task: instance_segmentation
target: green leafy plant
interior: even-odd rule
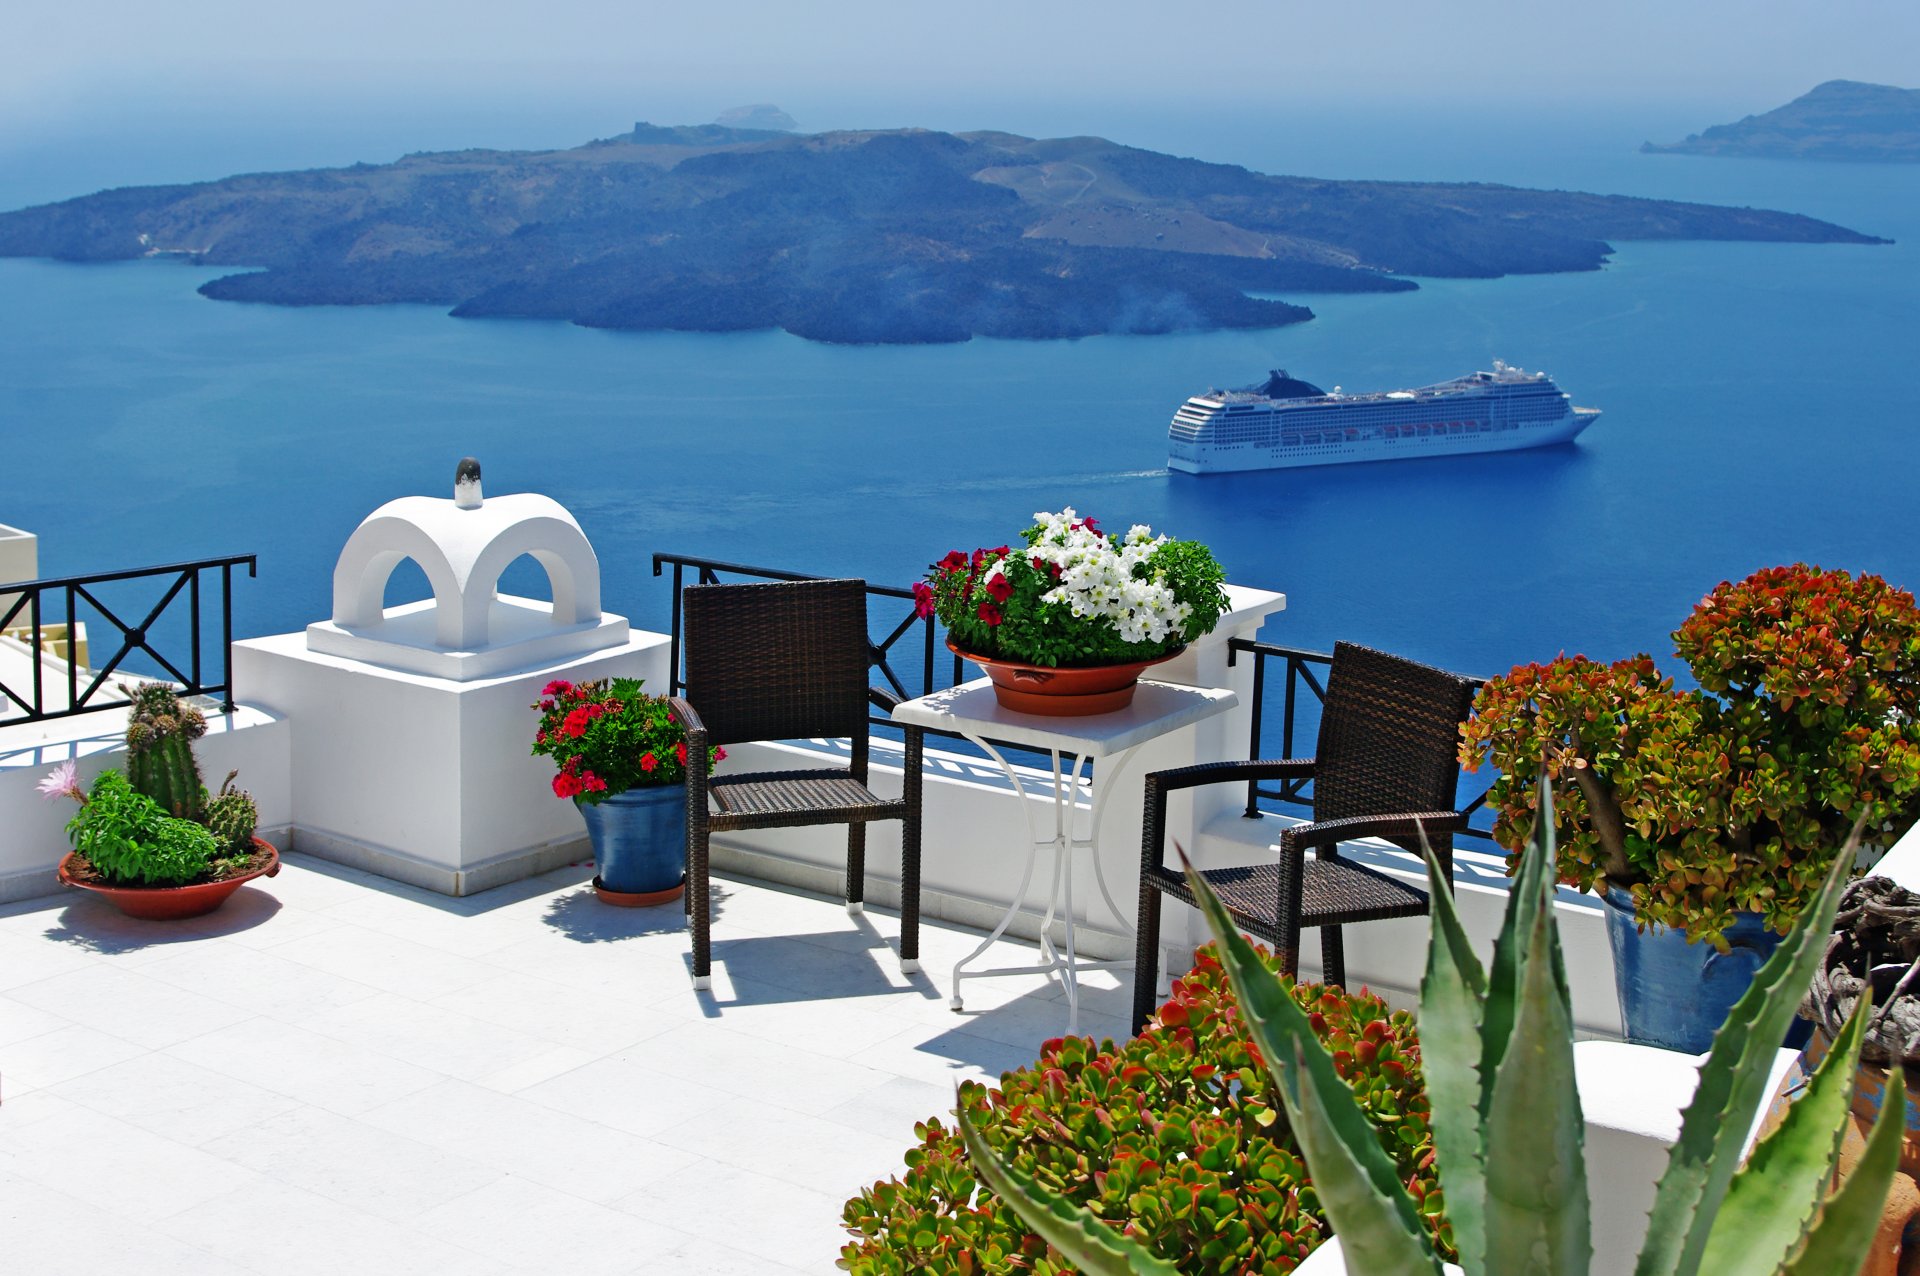
[[[1661,923],[1717,945],[1738,913],[1757,912],[1782,933],[1813,895],[1856,820],[1894,838],[1920,814],[1920,614],[1912,595],[1880,579],[1799,565],[1765,569],[1736,584],[1724,582],[1707,595],[1672,637],[1699,687],[1681,690],[1643,654],[1607,666],[1578,655],[1517,667],[1483,687],[1462,738],[1461,761],[1470,771],[1488,762],[1500,772],[1488,793],[1496,839],[1517,858],[1534,826],[1536,781],[1543,776],[1557,780],[1558,876],[1584,891],[1627,891],[1641,923]]]
[[[99,775],[67,828],[74,847],[106,884],[118,886],[177,886],[200,880],[212,874],[220,845],[214,835],[198,822],[168,815],[153,798],[136,791],[126,776],[114,769]]]
[[[557,679],[544,686],[541,700],[531,707],[542,714],[531,753],[553,759],[558,770],[552,786],[555,795],[593,805],[633,787],[678,784],[686,780],[686,730],[670,712],[666,698],[644,694],[642,679],[623,678],[575,684]],[[725,758],[724,746],[711,749],[712,763]]]
[[[1592,1253],[1580,1107],[1574,1079],[1570,1002],[1552,902],[1555,851],[1551,792],[1542,783],[1537,839],[1520,866],[1490,970],[1474,956],[1438,863],[1428,854],[1434,928],[1421,993],[1423,1040],[1441,1179],[1461,1265],[1470,1276],[1586,1276]],[[1858,1271],[1875,1237],[1875,1222],[1899,1158],[1905,1110],[1902,1076],[1894,1069],[1864,1154],[1845,1183],[1830,1193],[1867,1011],[1863,1000],[1802,1096],[1742,1166],[1738,1160],[1752,1119],[1766,1097],[1771,1057],[1822,954],[1846,878],[1845,863],[1836,864],[1716,1036],[1657,1192],[1635,1276],[1834,1275]],[[1296,999],[1262,964],[1203,878],[1189,870],[1189,880],[1216,936],[1243,1015],[1275,1081],[1325,1209],[1354,1276],[1438,1276],[1442,1261],[1425,1223]],[[999,1175],[1009,1206],[1025,1217],[1049,1219],[1049,1239],[1064,1257],[1089,1273],[1154,1273],[1157,1255],[1094,1218],[1066,1227],[1066,1202],[1047,1183]],[[978,1137],[964,1105],[958,1114],[966,1138]],[[997,1154],[981,1139],[982,1158]]]
[[[1224,590],[1224,571],[1204,544],[1155,536],[1147,526],[1137,524],[1123,536],[1110,536],[1070,507],[1058,513],[1038,512],[1018,551],[1008,546],[947,554],[914,589],[919,615],[938,615],[956,646],[972,654],[1050,667],[1089,666],[1155,658],[1210,632],[1230,605]]]
[[[1007,1073],[996,1090],[973,1082],[961,1086],[960,1104],[979,1139],[1008,1159],[1012,1172],[1111,1223],[1180,1271],[1288,1272],[1327,1235],[1315,1187],[1307,1180],[1291,1124],[1237,1007],[1218,953],[1210,944],[1140,1035],[1120,1045],[1074,1037],[1047,1041],[1035,1066]],[[844,1223],[857,1239],[843,1248],[839,1266],[857,1276],[1065,1271],[1048,1250],[1051,1232],[1014,1212],[977,1152],[970,1155],[951,1125],[935,1119],[920,1124],[905,1174],[866,1189],[845,1206]],[[1450,1243],[1442,1220],[1418,1042],[1409,1017],[1369,994],[1288,982],[1283,985],[1333,1053],[1334,1065],[1370,1122],[1373,1138],[1444,1249]],[[1278,970],[1271,953],[1256,956],[1268,971]]]
[[[163,683],[149,681],[132,688],[126,737],[127,753],[127,776],[135,790],[154,799],[164,811],[181,819],[201,820],[206,793],[192,745],[206,730],[205,718],[199,709],[180,699],[175,689]]]

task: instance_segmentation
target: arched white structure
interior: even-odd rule
[[[598,558],[572,515],[556,501],[539,493],[480,499],[477,466],[466,476],[464,464],[456,500],[404,496],[379,507],[359,525],[342,549],[333,574],[333,618],[308,628],[308,649],[378,665],[467,681],[620,645],[628,639],[626,620],[601,613]],[[546,572],[552,587],[553,604],[497,593],[499,575],[520,555],[532,556]],[[383,606],[385,588],[394,569],[406,558],[418,563],[434,591],[431,600],[388,609]]]

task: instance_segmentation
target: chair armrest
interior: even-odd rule
[[[667,701],[670,715],[678,721],[686,731],[688,748],[686,781],[690,795],[700,795],[698,805],[704,808],[710,765],[708,731],[698,713],[684,697],[670,696]]]
[[[1152,772],[1146,778],[1149,789],[1165,793],[1209,784],[1269,779],[1312,778],[1316,761],[1308,759],[1235,761],[1204,763]]]
[[[891,712],[905,701],[890,690],[870,686],[867,690],[867,696],[869,703],[878,708]]]
[[[688,733],[690,739],[696,734],[704,737],[707,733],[703,721],[697,712],[685,698],[677,696],[670,696],[667,701],[670,714],[679,721]]]
[[[1304,848],[1336,845],[1341,842],[1366,837],[1375,837],[1399,840],[1417,838],[1423,828],[1428,834],[1458,832],[1468,827],[1468,814],[1458,811],[1431,812],[1360,816],[1309,823],[1283,830],[1281,837],[1282,847]]]

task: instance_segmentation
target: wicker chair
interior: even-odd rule
[[[855,579],[690,587],[683,594],[685,694],[670,703],[689,734],[687,907],[693,938],[694,987],[710,987],[709,840],[715,831],[848,824],[847,909],[852,914],[863,910],[866,824],[878,820],[903,820],[901,968],[917,972],[923,732],[906,728],[904,797],[885,800],[868,790],[869,702],[891,709],[897,697],[867,686],[870,651],[864,582]],[[708,766],[709,746],[819,737],[850,738],[852,754],[849,767],[712,776]]]
[[[1313,781],[1313,821],[1283,830],[1276,861],[1203,872],[1243,929],[1273,944],[1287,973],[1297,975],[1299,936],[1302,927],[1321,927],[1325,983],[1344,983],[1343,924],[1426,914],[1427,894],[1410,884],[1339,857],[1340,842],[1372,836],[1418,852],[1421,827],[1445,870],[1452,872],[1452,834],[1466,826],[1466,814],[1455,810],[1458,730],[1467,718],[1476,687],[1473,680],[1355,645],[1339,642],[1334,650],[1315,758],[1204,764],[1152,773],[1146,779],[1133,1022],[1136,1034],[1155,1008],[1163,894],[1194,903],[1181,872],[1164,866],[1167,794],[1205,784],[1285,779]]]

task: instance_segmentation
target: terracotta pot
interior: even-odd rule
[[[62,858],[57,871],[58,878],[65,885],[89,891],[104,897],[125,915],[150,920],[174,920],[204,915],[220,907],[240,886],[257,877],[276,875],[281,867],[277,849],[257,836],[253,840],[256,848],[270,853],[268,861],[246,873],[218,881],[167,887],[114,887],[76,879],[69,869],[75,853],[70,852]]]
[[[1093,667],[1055,668],[979,656],[963,650],[948,641],[949,650],[984,669],[992,681],[996,700],[1004,708],[1037,716],[1063,717],[1096,715],[1126,708],[1132,701],[1138,680],[1145,669],[1176,657],[1184,651],[1184,646],[1150,659]]]

